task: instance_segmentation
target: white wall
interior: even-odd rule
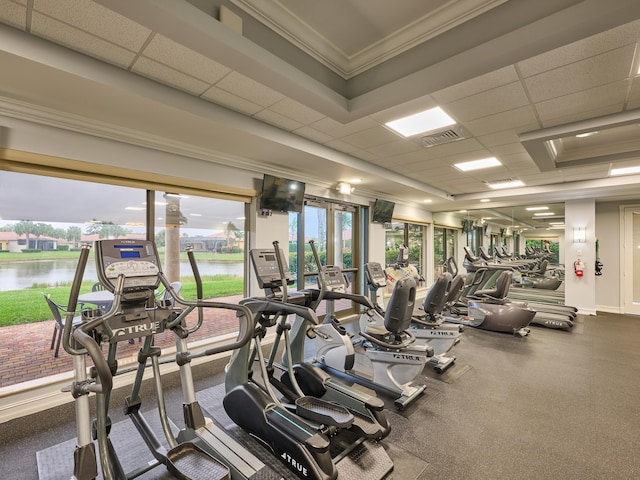
[[[594,198],[584,200],[574,200],[565,202],[565,265],[566,269],[565,282],[565,303],[577,307],[580,314],[596,315],[596,280],[594,275],[596,226],[595,203]],[[586,243],[573,243],[573,234],[574,228],[586,228]],[[576,259],[581,259],[585,265],[584,276],[580,277],[575,276],[573,264]]]

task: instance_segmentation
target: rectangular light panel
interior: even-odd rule
[[[406,137],[408,137],[427,132],[455,124],[455,121],[439,107],[437,107],[399,119],[386,123],[386,126]]]
[[[487,158],[473,161],[471,161],[454,164],[454,168],[455,167],[462,171],[469,171],[503,165],[494,157]]]

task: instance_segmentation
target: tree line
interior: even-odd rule
[[[14,232],[19,236],[25,235],[28,247],[29,241],[32,236],[36,238],[35,248],[38,249],[40,237],[46,237],[66,240],[76,247],[80,244],[83,232],[81,228],[77,226],[70,226],[66,228],[56,228],[50,224],[28,220],[22,220],[17,223],[0,227],[0,231],[5,231]],[[110,223],[98,222],[92,222],[85,225],[85,233],[89,235],[97,234],[101,238],[116,238],[124,236],[132,232],[121,226]]]

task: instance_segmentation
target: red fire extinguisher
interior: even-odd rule
[[[584,262],[579,259],[574,262],[574,267],[576,277],[580,277],[584,276]]]

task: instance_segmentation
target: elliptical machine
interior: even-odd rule
[[[75,397],[78,441],[74,456],[74,480],[95,479],[98,473],[93,438],[97,439],[102,475],[106,480],[134,478],[161,464],[177,479],[246,479],[263,473],[264,464],[241,446],[222,434],[213,439],[214,426],[204,426],[196,432],[198,419],[205,423],[197,404],[185,404],[185,422],[192,433],[187,441],[173,436],[166,410],[159,364],[160,348],[153,346],[154,335],[169,329],[184,339],[187,334],[183,320],[191,310],[212,307],[236,310],[240,329],[236,340],[196,355],[183,351],[180,356],[181,377],[190,379],[190,360],[196,356],[211,355],[241,347],[251,339],[250,312],[246,307],[218,302],[189,302],[173,294],[175,302],[155,302],[154,293],[161,283],[169,290],[170,284],[162,273],[155,245],[150,241],[126,239],[96,241],[95,251],[97,272],[101,285],[114,293],[114,301],[108,313],[97,310],[83,311],[83,323],[73,330],[72,322],[90,247],[83,245],[71,292],[63,336],[64,349],[73,356],[75,379],[69,390]],[[118,373],[116,350],[120,342],[141,337],[145,338],[138,356],[138,364],[131,394],[126,400],[125,410],[155,459],[131,472],[125,473],[110,439],[109,403],[113,385],[113,376]],[[140,390],[144,372],[150,360],[160,420],[169,450],[165,448],[152,430],[141,412]],[[89,406],[89,396],[92,392],[96,398],[96,420],[92,429]],[[86,356],[92,359],[94,367],[87,375]],[[103,342],[109,345],[106,359],[100,346]],[[197,434],[206,430],[210,433],[206,436]],[[192,382],[182,388],[192,388]]]
[[[433,349],[434,355],[429,358],[428,364],[432,366],[437,373],[443,373],[455,363],[455,356],[447,354],[455,344],[459,343],[464,326],[444,323],[442,313],[447,297],[447,292],[452,276],[446,272],[438,277],[427,293],[420,309],[420,315],[413,315],[411,323],[407,331],[416,336],[416,342],[425,344]],[[377,297],[378,290],[387,288],[387,277],[379,262],[367,262],[365,266],[365,274],[370,293],[370,297],[376,311],[383,317],[385,312],[378,302]]]
[[[433,354],[433,349],[426,345],[417,345],[414,336],[407,331],[413,313],[416,291],[415,280],[411,277],[402,278],[396,282],[391,300],[383,317],[377,312],[374,305],[366,296],[347,293],[348,282],[339,266],[323,266],[320,261],[314,241],[310,240],[310,244],[318,269],[319,290],[314,304],[316,309],[322,300],[326,300],[326,314],[322,324],[311,328],[308,332],[314,339],[316,361],[331,372],[338,372],[357,382],[376,390],[380,390],[395,397],[394,404],[400,411],[415,401],[426,390],[426,385],[416,382],[429,359]],[[349,299],[365,308],[360,315],[358,333],[352,337],[334,315],[334,301],[341,299]],[[356,368],[356,345],[359,354],[372,368],[372,376]],[[293,336],[304,334],[299,325]]]
[[[384,448],[374,441],[387,435],[390,429],[380,400],[336,383],[324,371],[293,357],[287,317],[293,314],[301,324],[317,325],[318,320],[314,311],[306,306],[311,301],[308,292],[289,293],[288,287],[293,281],[293,277],[286,266],[278,243],[274,242],[274,250],[254,249],[249,253],[261,287],[265,289],[266,296],[248,298],[240,302],[254,313],[253,348],[248,344],[235,351],[226,369],[224,408],[231,419],[263,443],[291,470],[300,477],[318,480],[359,478],[383,479],[392,469],[393,465]],[[276,327],[276,337],[268,361],[264,356],[261,342],[270,327]],[[273,362],[282,336],[287,360],[286,367]],[[258,364],[259,372],[251,370],[256,360]],[[285,371],[276,379],[275,370]]]

